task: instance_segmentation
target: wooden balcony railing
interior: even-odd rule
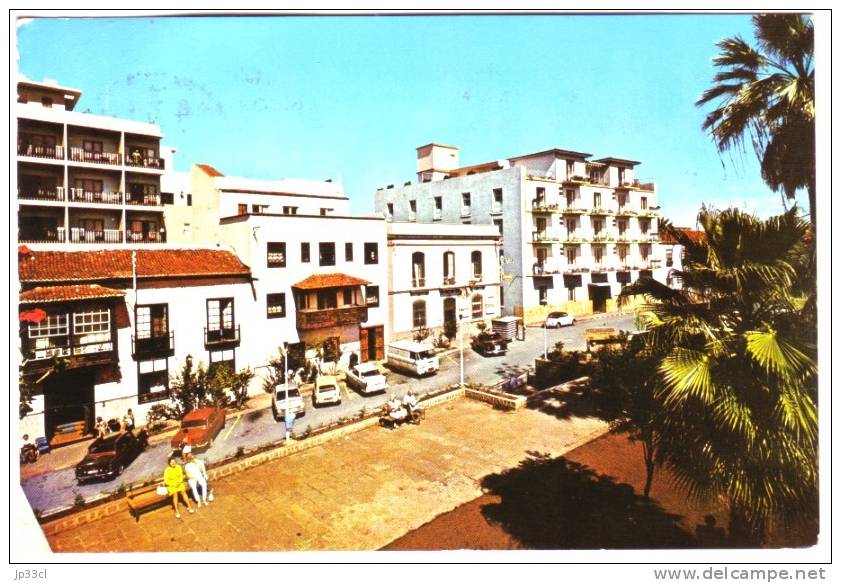
[[[174,355],[174,331],[171,331],[167,334],[138,338],[132,335],[132,355],[137,358],[158,357],[162,358]]]
[[[232,346],[237,346],[240,342],[240,324],[234,327],[215,329],[204,328],[205,347]]]
[[[296,325],[299,330],[309,330],[338,327],[343,326],[357,325],[367,319],[368,307],[363,305],[353,305],[330,309],[322,309],[306,310],[298,309],[296,316]]]

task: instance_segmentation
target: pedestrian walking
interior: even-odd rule
[[[203,461],[192,454],[187,454],[187,462],[184,467],[184,471],[188,482],[198,507],[203,503],[208,507],[208,493],[207,474],[206,467]],[[200,489],[201,495],[199,493]]]
[[[186,493],[186,485],[184,481],[184,474],[183,470],[174,457],[170,457],[168,466],[164,472],[163,480],[168,493],[172,498],[172,505],[177,519],[182,518],[179,512],[178,503],[179,494],[182,499],[190,514],[195,512],[190,503]]]

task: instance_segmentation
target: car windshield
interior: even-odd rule
[[[89,451],[91,453],[99,453],[110,452],[115,450],[116,443],[116,439],[106,439],[102,440],[97,440],[90,446]]]
[[[207,421],[203,419],[192,420],[182,421],[182,427],[189,428],[193,428],[206,427]]]
[[[288,397],[293,398],[300,397],[300,391],[296,388],[290,388],[288,391]],[[278,399],[285,399],[287,396],[287,392],[283,388],[279,388],[277,392]]]
[[[319,392],[330,392],[336,390],[336,386],[332,384],[326,384],[328,385],[324,385],[319,388]]]
[[[427,359],[432,358],[436,355],[435,354],[434,350],[429,349],[431,350],[424,350],[417,353],[417,358],[422,359]]]
[[[365,371],[361,371],[360,376],[366,378],[379,376],[379,374],[380,374],[378,370],[369,370]]]
[[[552,318],[558,318],[565,317],[567,314],[564,312],[552,312],[554,313],[550,313],[549,317]]]

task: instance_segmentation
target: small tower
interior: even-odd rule
[[[417,173],[419,182],[428,182],[441,180],[448,176],[450,171],[457,169],[459,166],[459,160],[458,147],[439,144],[431,143],[417,148]]]

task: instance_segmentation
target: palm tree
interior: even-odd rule
[[[683,270],[673,273],[684,284],[681,290],[672,289],[649,278],[642,279],[623,289],[623,297],[643,293],[647,299],[647,340],[652,348],[665,354],[658,367],[662,388],[658,396],[669,413],[661,433],[660,454],[684,486],[695,496],[718,495],[730,499],[732,536],[738,524],[747,529],[751,543],[761,542],[769,520],[793,518],[811,512],[817,481],[816,348],[805,322],[808,308],[795,286],[806,226],[793,209],[763,221],[737,210],[713,211],[702,209],[698,218],[706,237],[695,242],[680,230],[671,229],[671,234],[686,249]]]
[[[782,192],[791,200],[798,188],[807,187],[812,228],[816,227],[815,188],[815,116],[813,56],[814,50],[814,31],[812,22],[808,17],[796,14],[764,14],[752,16],[758,49],[752,47],[740,37],[725,39],[717,44],[721,52],[712,62],[721,69],[714,77],[714,84],[695,104],[700,107],[718,99],[718,107],[707,115],[702,127],[710,133],[720,152],[742,145],[749,139],[760,162],[763,180],[774,190]]]

